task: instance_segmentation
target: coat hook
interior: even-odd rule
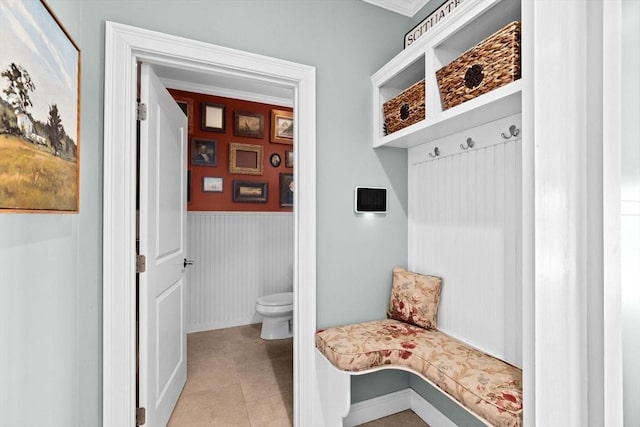
[[[440,155],[440,151],[438,147],[435,147],[434,149],[434,153],[429,153],[429,156],[433,158],[438,157]]]
[[[515,137],[519,135],[520,130],[514,125],[511,125],[509,128],[509,135],[505,135],[505,133],[501,133],[501,136],[505,139],[510,139],[511,137]]]
[[[466,141],[466,145],[460,144],[460,148],[464,150],[466,150],[472,148],[475,144],[475,143],[470,136]]]

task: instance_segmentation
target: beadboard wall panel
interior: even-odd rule
[[[294,232],[293,213],[223,212],[190,212],[187,217],[188,240],[187,244],[188,256],[195,263],[187,271],[188,286],[186,319],[188,332],[194,332],[236,326],[258,322],[262,320],[255,312],[255,302],[259,296],[293,290]]]
[[[409,268],[414,271],[441,276],[444,280],[438,316],[438,328],[487,352],[517,365],[522,366],[521,335],[521,251],[520,138],[511,138],[506,140],[494,132],[490,138],[498,137],[479,148],[465,151],[447,141],[437,141],[430,148],[440,144],[445,155],[439,158],[432,158],[417,150],[409,157]]]

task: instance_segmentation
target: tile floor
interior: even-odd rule
[[[260,338],[260,324],[243,326],[189,334],[187,338],[187,381],[168,424],[169,427],[245,427],[291,427],[293,418],[293,339],[265,341]],[[362,425],[370,427],[400,427],[427,426],[424,422],[410,410]]]

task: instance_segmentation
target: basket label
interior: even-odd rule
[[[405,49],[443,20],[447,16],[456,9],[459,5],[463,3],[463,0],[445,0],[443,4],[415,27],[405,34],[404,43],[404,47]]]

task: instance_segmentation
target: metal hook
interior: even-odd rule
[[[434,153],[429,153],[429,156],[433,158],[438,157],[440,155],[440,151],[438,147],[435,147],[434,149]]]
[[[466,150],[472,148],[475,144],[471,137],[468,137],[466,141],[466,145],[460,144],[460,148],[464,150]]]
[[[514,125],[511,125],[509,128],[509,135],[505,135],[505,133],[501,133],[501,136],[505,139],[510,139],[511,137],[515,137],[519,135],[520,130]]]

